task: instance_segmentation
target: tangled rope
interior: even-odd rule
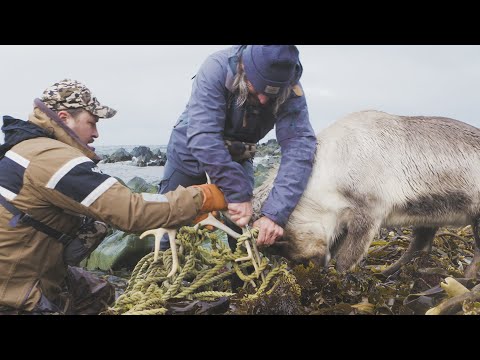
[[[125,292],[116,301],[113,307],[109,308],[104,314],[144,315],[166,314],[167,310],[166,303],[171,299],[180,299],[212,301],[224,296],[230,297],[236,294],[233,290],[228,278],[235,274],[244,282],[243,288],[248,292],[241,301],[246,301],[257,298],[264,293],[269,294],[274,290],[280,278],[292,284],[296,292],[301,293],[295,278],[287,269],[286,264],[270,263],[268,259],[260,254],[257,258],[258,265],[253,258],[248,260],[246,241],[256,241],[245,233],[237,239],[236,251],[232,252],[229,246],[224,242],[219,240],[217,235],[204,228],[196,228],[185,226],[179,230],[175,242],[178,247],[179,270],[175,275],[167,277],[172,268],[172,249],[160,253],[159,259],[155,262],[153,253],[148,254],[140,260],[134,269]],[[251,233],[255,238],[258,234],[258,229],[253,229]],[[246,272],[256,265],[252,274]],[[210,249],[206,249],[205,244],[210,244]],[[238,260],[244,261],[239,265]],[[271,289],[267,290],[272,283]]]

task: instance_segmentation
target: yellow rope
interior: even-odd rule
[[[285,264],[278,265],[270,263],[266,257],[262,257],[261,261],[258,265],[259,272],[245,273],[253,268],[252,260],[238,262],[234,260],[247,257],[245,241],[256,241],[245,234],[238,239],[234,253],[225,242],[219,240],[216,234],[210,232],[204,228],[197,229],[185,226],[181,228],[177,234],[176,243],[183,247],[183,253],[179,255],[179,270],[170,278],[166,278],[172,267],[172,253],[171,248],[161,253],[156,263],[153,259],[153,253],[148,254],[140,260],[134,269],[125,292],[116,301],[114,305],[104,313],[109,314],[142,315],[164,314],[167,312],[166,305],[167,300],[174,298],[179,299],[189,299],[214,300],[225,296],[230,297],[236,294],[231,288],[230,282],[224,280],[235,273],[244,281],[244,289],[251,285],[255,293],[246,295],[244,300],[256,299],[263,294],[269,295],[274,289],[280,278],[291,284],[296,291],[300,291],[293,275],[288,272]],[[276,283],[267,291],[274,278],[278,279]],[[211,249],[207,249],[201,245],[209,242]],[[252,233],[255,238],[258,234],[258,229],[253,229]],[[261,273],[266,275],[262,281]]]

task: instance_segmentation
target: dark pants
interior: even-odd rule
[[[176,190],[179,185],[186,187],[194,185],[204,184],[208,181],[205,174],[197,176],[196,177],[187,175],[174,167],[173,167],[168,160],[165,165],[163,178],[160,184],[159,193],[164,194],[170,191]]]
[[[206,184],[207,179],[205,174],[200,174],[197,176],[191,176],[186,174],[179,169],[175,168],[168,160],[165,165],[163,178],[160,184],[159,191],[160,194],[175,190],[179,185],[186,187],[193,185]],[[242,162],[242,165],[248,174],[253,188],[254,177],[253,176],[253,164],[251,160],[247,160]],[[160,249],[163,251],[170,247],[167,234],[160,241]],[[241,234],[241,229],[232,222],[226,219],[226,225],[236,232]],[[228,236],[228,242],[233,251],[235,250],[236,240]]]
[[[79,267],[68,266],[66,282],[64,290],[55,301],[51,301],[43,294],[33,310],[29,311],[19,310],[7,307],[0,307],[0,315],[92,315],[96,315],[105,310],[115,302],[115,287],[107,281]]]

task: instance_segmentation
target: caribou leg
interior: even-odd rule
[[[430,252],[435,234],[439,227],[415,227],[413,230],[413,239],[408,248],[402,256],[392,265],[382,272],[382,274],[388,277],[396,272],[403,266],[419,255],[423,252]]]

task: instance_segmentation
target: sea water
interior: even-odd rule
[[[136,176],[143,178],[148,183],[157,183],[163,178],[164,166],[154,166],[140,167],[131,165],[131,161],[121,161],[123,162],[109,163],[105,163],[99,162],[98,167],[106,174],[118,177],[127,183]],[[162,145],[116,145],[114,146],[97,146],[95,152],[99,155],[110,155],[118,149],[123,148],[130,153],[135,147],[142,146],[148,146],[152,152],[153,151],[159,148],[164,154],[166,151],[166,146]]]

